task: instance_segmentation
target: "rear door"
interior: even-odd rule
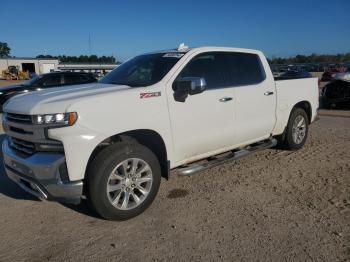
[[[274,127],[276,120],[275,110],[276,106],[276,98],[275,85],[271,74],[267,74],[264,69],[263,62],[265,67],[268,66],[266,59],[262,61],[259,55],[251,53],[247,53],[231,52],[228,58],[231,75],[231,85],[235,87],[235,110],[236,144],[248,143],[257,141],[269,137]]]

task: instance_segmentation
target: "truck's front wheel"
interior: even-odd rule
[[[110,146],[100,152],[90,165],[87,176],[87,196],[94,209],[103,217],[107,219],[118,220],[123,220],[131,218],[143,212],[153,201],[159,189],[161,177],[161,171],[159,162],[153,152],[146,147],[136,143],[125,142],[121,142]]]

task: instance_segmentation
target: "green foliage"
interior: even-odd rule
[[[302,55],[297,55],[293,57],[286,58],[276,57],[272,57],[272,59],[268,59],[270,64],[285,64],[306,63],[324,63],[322,62],[338,63],[349,62],[350,60],[350,51],[349,53],[332,55],[322,55],[316,54],[314,53],[308,56]]]
[[[99,57],[95,55],[86,56],[88,55],[73,56],[59,55],[60,56],[43,55],[39,55],[35,57],[38,58],[58,59],[60,62],[65,63],[116,63],[116,58],[113,56],[103,56]]]
[[[8,57],[10,54],[11,49],[6,42],[0,42],[0,57]]]

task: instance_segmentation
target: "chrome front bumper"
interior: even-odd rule
[[[63,182],[60,173],[60,166],[65,163],[65,158],[63,154],[55,153],[38,153],[26,158],[20,158],[9,146],[8,141],[6,138],[2,145],[3,156],[4,160],[4,166],[8,177],[18,184],[22,189],[39,198],[61,202],[77,204],[80,203],[83,190],[83,181]]]

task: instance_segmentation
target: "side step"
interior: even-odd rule
[[[277,140],[273,138],[261,142],[250,145],[243,149],[236,151],[232,151],[225,154],[222,154],[216,157],[212,157],[208,159],[208,160],[204,162],[202,161],[184,166],[177,169],[179,175],[184,176],[190,176],[203,171],[210,168],[217,166],[231,160],[236,160],[256,152],[273,147],[277,145]]]

